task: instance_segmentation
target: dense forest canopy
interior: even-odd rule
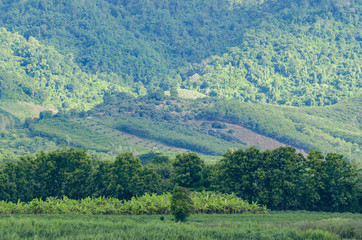
[[[361,5],[359,1],[340,1],[336,0],[314,1],[310,0],[300,1],[293,0],[283,1],[196,0],[188,1],[171,0],[157,1],[153,0],[111,1],[98,0],[88,1],[52,1],[30,0],[28,1],[1,1],[0,6],[0,21],[4,27],[13,32],[18,32],[28,39],[35,38],[43,44],[54,46],[56,50],[65,55],[72,52],[76,64],[88,73],[104,72],[121,76],[116,80],[117,84],[125,83],[139,94],[144,94],[144,88],[151,89],[157,87],[167,90],[179,86],[198,90],[208,95],[239,99],[248,102],[261,102],[295,105],[330,105],[355,94],[361,86],[361,34],[359,30]]]

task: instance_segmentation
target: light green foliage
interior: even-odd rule
[[[362,158],[361,145],[361,117],[362,107],[360,94],[347,101],[331,106],[317,107],[306,107],[300,108],[244,103],[233,101],[229,102],[225,101],[217,103],[213,106],[209,107],[200,114],[203,118],[211,120],[222,120],[242,125],[257,132],[278,140],[286,144],[303,149],[307,152],[311,149],[317,149],[323,152],[336,152],[342,154],[351,160],[356,159],[359,163]]]
[[[8,114],[10,113],[3,111],[0,107],[0,133],[5,131],[7,129],[12,129],[16,127],[19,123],[20,122],[18,118],[11,114]]]
[[[1,27],[0,32],[0,63],[2,67],[0,70],[0,97],[4,99],[25,100],[56,108],[65,108],[63,109],[76,108],[82,110],[86,110],[95,105],[101,102],[104,90],[113,85],[106,81],[100,76],[89,74],[82,71],[74,61],[72,54],[62,55],[55,50],[54,47],[43,45],[31,36],[28,40],[16,33],[11,33]],[[120,90],[122,87],[115,87]]]
[[[27,203],[19,201],[15,202],[10,202],[0,201],[0,214],[37,214],[41,213],[46,214],[108,214],[121,215],[125,214],[140,215],[171,214],[172,193],[152,194],[145,193],[145,195],[135,196],[127,200],[120,200],[116,198],[110,198],[102,197],[92,198],[88,197],[83,199],[75,200],[67,197],[59,198],[49,197],[44,200],[40,199],[33,199]],[[192,192],[188,201],[193,202],[193,208],[194,212],[199,214],[206,213],[211,214],[262,213],[268,213],[269,211],[266,207],[255,203],[251,204],[233,194],[223,194],[203,191],[205,192]]]
[[[239,99],[246,102],[269,103],[283,104],[297,106],[320,106],[334,104],[354,95],[360,91],[362,83],[361,68],[361,58],[362,50],[359,42],[360,34],[359,27],[362,21],[356,15],[356,9],[361,9],[360,4],[350,2],[350,6],[336,7],[338,1],[331,1],[327,3],[309,5],[307,2],[287,1],[274,1],[275,5],[270,9],[266,3],[262,9],[264,16],[256,27],[246,29],[243,38],[242,44],[231,47],[227,52],[222,55],[210,57],[195,66],[195,74],[188,77],[187,86],[212,96],[219,96],[231,99]],[[284,10],[278,12],[278,7]]]
[[[83,148],[89,148],[101,152],[105,152],[107,153],[112,151],[112,145],[114,148],[115,145],[122,146],[122,151],[131,151],[142,150],[142,148],[135,146],[133,146],[122,139],[118,139],[114,137],[102,135],[88,127],[84,125],[78,123],[67,118],[53,117],[53,118],[41,120],[33,124],[31,130],[32,134],[52,139],[58,143],[62,143],[68,146]]]
[[[36,39],[45,45],[52,46],[69,59],[71,68],[75,63],[88,73],[103,73],[97,78],[122,86],[132,87],[137,94],[144,95],[155,87],[160,87],[167,92],[180,87],[197,90],[211,96],[220,96],[250,102],[266,102],[291,105],[330,105],[354,95],[361,88],[361,53],[359,28],[361,20],[358,14],[362,9],[357,1],[308,1],[286,0],[191,0],[186,2],[177,0],[117,1],[95,0],[91,3],[80,1],[60,1],[53,0],[41,3],[37,0],[16,2],[4,2],[0,7],[2,25],[13,32],[18,32],[27,38],[29,44],[35,44]],[[46,68],[57,71],[65,66],[54,62],[60,58],[50,52],[39,61],[32,50],[19,52],[19,57],[23,57],[23,52],[33,54],[24,64],[29,74],[42,76],[40,81],[48,81]],[[72,92],[61,93],[61,102],[72,107],[85,108],[93,103],[86,96],[82,96],[89,101],[86,107],[73,100],[65,101]],[[69,87],[76,93],[81,94],[79,87],[84,79],[76,75]],[[17,71],[6,71],[6,78],[11,82],[23,73]],[[63,78],[61,73],[56,72],[49,77],[56,80]],[[50,98],[49,93],[39,92],[37,98]],[[32,87],[23,85],[23,90],[31,94]],[[3,49],[5,56],[11,55],[11,50]],[[92,86],[95,93],[104,86]],[[40,70],[33,70],[35,63]],[[96,79],[93,75],[89,79]]]
[[[51,151],[56,150],[59,146],[49,139],[37,136],[33,137],[28,136],[31,135],[27,129],[12,129],[14,130],[9,130],[0,133],[0,163],[10,161],[15,161],[21,156],[37,153],[44,151]]]
[[[226,111],[217,108],[219,120],[235,122],[279,141],[303,149],[306,153],[310,149],[316,149],[326,152],[336,152],[356,161],[361,160],[360,121],[360,98],[358,94],[361,88],[361,35],[359,30],[361,6],[358,1],[236,0],[195,0],[183,1],[175,0],[119,1],[103,0],[83,1],[30,0],[26,1],[3,1],[0,5],[0,21],[3,27],[0,31],[0,95],[5,101],[19,99],[58,109],[88,110],[104,100],[106,113],[120,122],[109,121],[108,126],[125,130],[140,137],[162,142],[169,146],[215,155],[220,155],[230,148],[238,148],[247,146],[231,134],[220,131],[211,131],[180,123],[194,120],[203,109],[199,108],[194,112],[180,104],[168,105],[169,112],[135,108],[125,100],[121,108],[129,107],[126,112],[104,96],[105,92],[113,95],[120,91],[149,96],[158,101],[165,98],[163,90],[173,97],[191,95],[206,95],[248,102],[298,106],[322,106],[307,109],[281,108],[274,106],[235,105]],[[76,135],[64,134],[57,140],[78,146],[88,145],[98,151],[122,152],[119,148],[134,152],[146,148],[129,147],[121,143],[109,147],[107,142],[102,140],[99,149],[90,141],[84,141],[78,131]],[[0,130],[14,127],[11,118],[0,115]],[[18,115],[0,106],[22,120],[29,116],[27,109],[22,115],[19,106],[9,105]],[[58,130],[52,137],[58,138],[61,134]]]
[[[237,138],[227,133],[214,131],[209,128],[201,128],[192,124],[190,120],[194,120],[198,111],[202,111],[203,103],[196,100],[186,100],[168,97],[163,94],[163,92],[158,90],[147,95],[136,98],[128,94],[122,93],[105,93],[105,104],[101,104],[86,113],[96,121],[111,128],[134,135],[138,137],[160,142],[166,145],[185,149],[200,153],[211,155],[220,155],[228,149],[232,147],[238,148],[247,146],[244,142]]]
[[[208,240],[213,239],[260,239],[271,240],[276,239],[283,240],[292,239],[309,240],[326,239],[330,240],[339,239],[360,239],[362,235],[360,225],[362,215],[333,213],[293,212],[281,212],[265,215],[223,215],[195,214],[189,217],[187,224],[178,224],[172,221],[172,216],[165,216],[165,221],[160,221],[160,216],[117,216],[77,215],[73,214],[67,215],[24,215],[0,216],[0,238],[5,240],[36,239],[44,240],[49,239],[78,239],[82,240],[89,239],[188,239]]]

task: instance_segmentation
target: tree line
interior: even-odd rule
[[[194,191],[218,191],[224,193],[233,193],[247,201],[265,204],[272,210],[296,210],[300,209],[317,211],[360,212],[361,200],[361,190],[358,184],[362,181],[356,167],[345,160],[342,155],[331,153],[324,155],[318,151],[311,151],[306,158],[291,147],[283,147],[273,150],[261,151],[254,147],[243,150],[227,151],[216,164],[206,164],[196,153],[185,153],[179,154],[171,161],[165,157],[155,156],[148,164],[142,165],[141,160],[130,153],[122,153],[113,161],[95,159],[88,155],[85,149],[64,149],[21,158],[16,162],[10,162],[3,165],[0,171],[0,200],[11,201],[30,201],[35,198],[60,197],[66,196],[72,199],[80,199],[88,197],[114,197],[120,199],[130,199],[134,196],[140,196],[146,193],[162,193],[169,192],[176,186],[184,187]]]

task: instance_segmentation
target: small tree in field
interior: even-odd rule
[[[180,223],[186,221],[186,219],[194,210],[194,206],[192,200],[191,200],[189,191],[185,188],[178,186],[176,186],[172,195],[171,202],[171,214],[175,217],[175,221]]]

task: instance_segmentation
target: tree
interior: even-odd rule
[[[228,193],[235,193],[239,196],[243,196],[243,198],[249,201],[259,201],[260,183],[260,179],[255,175],[258,174],[262,175],[261,170],[260,152],[257,148],[253,147],[245,150],[239,149],[233,152],[229,150],[223,156],[219,163],[215,167],[215,174],[213,184],[216,189]]]
[[[218,190],[228,193],[235,193],[240,196],[249,201],[257,201],[265,204],[272,209],[295,209],[299,207],[300,201],[300,188],[302,184],[301,180],[304,158],[301,154],[297,154],[295,149],[291,147],[281,147],[271,151],[268,150],[261,152],[254,147],[244,150],[240,149],[233,152],[229,151],[225,154],[216,167],[214,181],[214,187]]]
[[[173,171],[172,182],[176,185],[189,188],[192,187],[199,187],[202,179],[202,170],[204,166],[204,163],[199,157],[196,153],[185,153],[181,154],[178,154],[173,162],[172,161]]]
[[[40,189],[33,198],[36,197],[41,197],[45,198],[50,196],[55,197],[59,197],[66,196],[75,199],[80,199],[88,196],[86,190],[86,186],[88,183],[89,177],[93,171],[90,159],[85,150],[72,148],[68,149],[59,150],[47,153],[43,152],[36,156],[34,167],[36,167],[34,176],[29,176],[29,178],[34,178],[36,183],[40,183]]]
[[[302,200],[301,197],[301,189],[303,185],[302,178],[303,175],[305,159],[302,154],[297,154],[295,148],[289,147],[280,147],[271,151],[265,151],[260,159],[261,159],[261,165],[262,171],[257,171],[256,177],[261,180],[260,186],[262,190],[260,202],[267,205],[271,209],[283,210],[292,209],[299,209]]]
[[[41,113],[40,111],[39,118],[42,119],[47,119],[52,117],[52,112],[50,111],[42,111]]]
[[[130,199],[134,194],[134,189],[131,188],[132,178],[137,177],[139,174],[142,166],[140,159],[134,157],[132,153],[123,153],[118,155],[111,169],[110,175],[110,183],[108,187],[108,191],[113,194],[111,196],[121,199]]]
[[[191,198],[190,199],[190,194],[188,190],[185,188],[178,186],[177,185],[174,189],[171,200],[171,214],[175,217],[175,221],[180,223],[186,221],[186,219],[194,210],[194,205]]]
[[[139,174],[134,176],[131,181],[130,186],[131,189],[133,194],[136,195],[140,196],[145,194],[146,193],[160,193],[161,191],[162,185],[162,181],[161,176],[157,173],[156,173],[154,169],[146,167],[143,167],[139,172]]]
[[[329,153],[325,156],[319,151],[314,151],[314,150],[309,153],[307,165],[307,176],[304,193],[304,199],[306,203],[304,207],[308,210],[339,211],[338,212],[350,211],[355,212],[360,211],[359,207],[358,198],[359,190],[357,184],[359,179],[358,176],[358,172],[355,166],[346,162],[342,155],[333,153]]]
[[[320,209],[321,201],[321,196],[325,188],[325,184],[323,179],[328,179],[328,176],[325,170],[325,166],[324,155],[319,151],[314,150],[310,150],[307,159],[305,166],[305,176],[304,184],[302,192],[302,199],[305,199],[302,203],[302,208],[308,210],[316,211],[316,210]]]

